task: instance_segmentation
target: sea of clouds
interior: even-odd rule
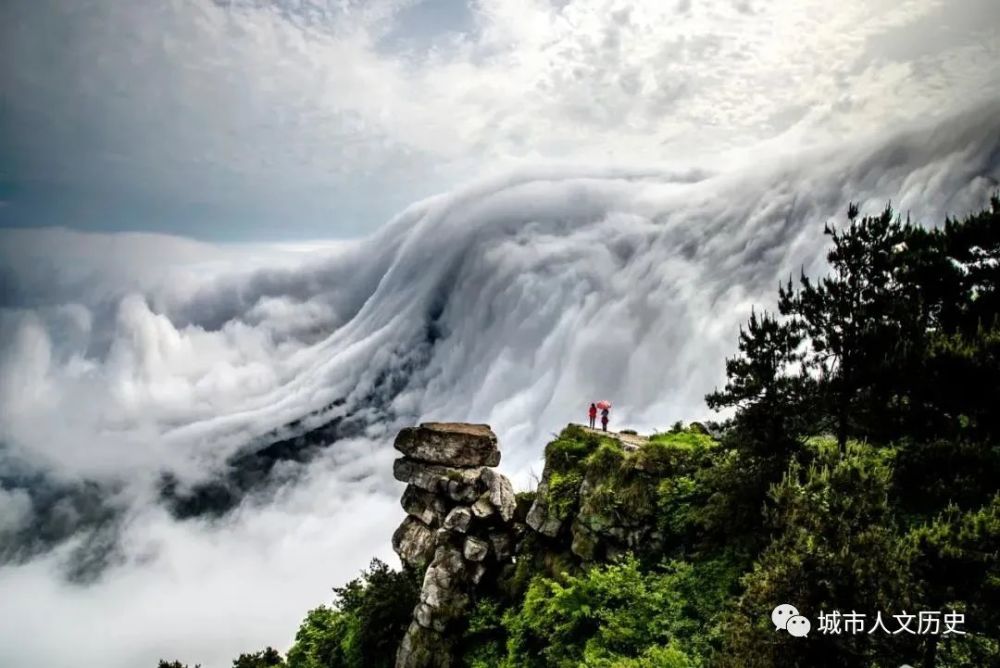
[[[392,437],[399,427],[429,418],[488,422],[501,438],[503,472],[529,487],[546,440],[569,421],[581,421],[589,400],[614,400],[613,426],[652,430],[683,420],[710,418],[702,397],[723,380],[723,358],[734,350],[737,330],[754,305],[772,307],[779,280],[824,269],[824,221],[842,221],[849,200],[874,214],[888,202],[923,225],[982,207],[1000,183],[1000,108],[993,104],[931,127],[906,129],[886,140],[853,143],[719,173],[545,168],[493,178],[411,205],[370,237],[352,241],[291,245],[211,245],[180,238],[143,234],[89,235],[60,229],[0,232],[0,663],[16,668],[100,665],[108,668],[153,666],[159,657],[222,668],[241,651],[288,646],[301,616],[376,556],[394,562],[388,539],[403,514],[397,503],[402,486],[391,479]],[[307,459],[281,462],[229,512],[178,519],[162,496],[165,474],[184,490],[224,476],[238,454],[335,422],[345,425],[336,441]]]

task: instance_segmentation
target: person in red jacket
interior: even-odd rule
[[[589,408],[589,424],[590,428],[595,428],[597,412],[597,408],[595,403],[592,403]]]

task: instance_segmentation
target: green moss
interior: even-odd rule
[[[688,431],[657,435],[638,450],[626,451],[617,439],[598,436],[571,425],[546,447],[547,500],[551,514],[561,520],[566,520],[579,508],[581,514],[588,516],[586,524],[614,523],[626,517],[633,521],[654,515],[660,505],[659,483],[666,477],[689,474],[702,465],[707,453],[716,446],[716,441],[704,434]],[[592,487],[581,508],[579,489],[586,478]]]
[[[616,486],[613,481],[606,479],[593,486],[587,500],[587,507],[583,509],[588,515],[600,515],[609,516],[615,514],[619,509],[620,503],[616,491]],[[588,522],[589,525],[594,526],[595,522]]]
[[[548,481],[548,490],[546,499],[550,513],[560,520],[567,519],[579,501],[579,489],[583,479],[583,473],[577,469],[564,472],[558,471],[551,472]]]
[[[498,591],[506,601],[514,601],[522,598],[532,578],[539,570],[540,553],[542,548],[538,534],[528,531],[518,546],[518,550],[514,563],[504,567],[498,579]]]
[[[578,467],[587,457],[591,453],[600,446],[602,439],[596,435],[585,431],[576,425],[570,425],[560,433],[557,439],[551,442],[546,446],[545,455],[547,467],[555,470],[564,471]]]
[[[537,491],[523,491],[515,494],[515,512],[514,516],[516,522],[524,523],[531,508],[537,497]]]
[[[624,454],[620,443],[614,439],[598,436],[571,424],[557,438],[546,446],[546,474],[547,489],[546,500],[550,514],[561,520],[566,520],[572,515],[579,502],[579,489],[586,475],[592,470],[608,473],[623,461]]]
[[[718,444],[711,436],[706,433],[696,430],[685,430],[685,431],[662,433],[655,434],[649,438],[650,442],[670,445],[676,448],[695,449],[705,449],[714,447]]]
[[[533,490],[529,491],[523,491],[515,493],[515,498],[517,506],[525,505],[529,505],[533,503],[537,496],[537,492]]]
[[[632,454],[635,467],[662,476],[672,475],[690,471],[703,465],[710,453],[718,447],[718,443],[708,435],[689,431],[655,434],[647,443]]]
[[[598,529],[602,526],[646,524],[668,530],[669,535],[691,527],[690,506],[695,500],[695,490],[691,489],[694,473],[705,465],[718,443],[708,435],[690,430],[657,435],[639,449],[626,451],[617,439],[599,436],[571,425],[546,447],[546,501],[551,515],[564,522],[578,513],[585,525]],[[588,480],[589,491],[585,500],[580,497],[581,485]],[[669,482],[675,478],[683,478],[675,483]]]
[[[635,475],[624,481],[617,487],[616,500],[621,510],[629,515],[634,520],[641,520],[656,512],[656,480],[640,475]]]
[[[620,469],[625,460],[625,452],[620,442],[614,439],[604,439],[600,446],[589,455],[585,461],[587,472],[593,475],[602,476],[611,475]]]

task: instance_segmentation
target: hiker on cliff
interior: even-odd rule
[[[595,403],[591,403],[588,411],[589,417],[589,425],[591,429],[595,428],[596,424],[596,419],[598,410]]]
[[[601,412],[601,418],[602,428],[606,433],[609,419],[609,408],[604,408]]]

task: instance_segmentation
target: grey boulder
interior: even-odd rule
[[[457,423],[436,423],[432,422],[400,430],[393,446],[407,457],[427,463],[458,467],[497,466],[500,461],[500,453],[497,443],[497,438],[488,425]]]

